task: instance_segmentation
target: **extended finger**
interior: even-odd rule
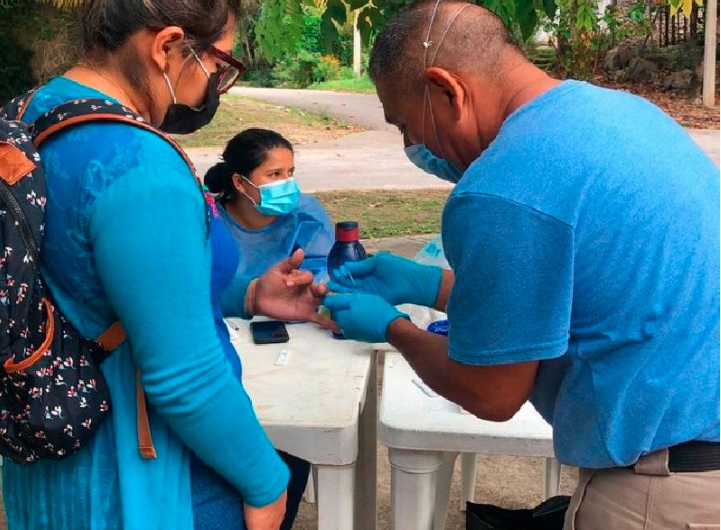
[[[301,287],[309,285],[313,283],[314,277],[313,273],[309,271],[303,271],[295,269],[291,269],[287,274],[285,280],[286,286],[291,287]]]
[[[329,294],[329,287],[324,284],[320,284],[314,283],[309,286],[310,291],[314,298],[318,299],[322,299]]]
[[[326,283],[328,289],[333,292],[338,293],[349,293],[353,292],[352,287],[336,281],[331,280]]]
[[[378,261],[376,257],[372,257],[364,260],[351,262],[347,262],[342,265],[340,270],[343,277],[347,277],[349,272],[352,276],[356,276],[360,277],[373,274],[375,270]]]
[[[349,309],[351,305],[351,295],[345,294],[333,294],[326,296],[323,300],[323,305],[333,311],[337,311],[347,309]]]
[[[337,332],[341,332],[340,328],[336,322],[326,316],[322,315],[318,313],[313,313],[306,319],[317,324],[324,328]]]
[[[303,249],[298,249],[290,255],[291,256],[281,261],[276,263],[272,268],[278,270],[284,274],[289,274],[290,272],[299,268],[305,256]]]

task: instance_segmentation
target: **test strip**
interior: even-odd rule
[[[279,354],[275,362],[276,367],[277,366],[286,366],[288,363],[290,356],[290,350],[284,349]]]

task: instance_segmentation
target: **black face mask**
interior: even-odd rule
[[[208,91],[204,102],[200,107],[194,108],[184,104],[174,103],[169,106],[165,116],[159,128],[166,133],[175,134],[190,134],[210,123],[217,111],[220,101],[220,95],[217,90],[218,82],[218,73],[213,73],[210,77]]]

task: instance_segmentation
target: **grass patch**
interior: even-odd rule
[[[375,87],[370,79],[366,76],[361,76],[363,77],[329,81],[312,84],[308,89],[338,91],[360,93],[375,93]]]
[[[335,119],[328,115],[321,115],[300,109],[279,106],[231,94],[222,95],[219,110],[211,123],[193,134],[187,135],[178,135],[174,137],[183,148],[224,146],[234,135],[247,128],[258,127],[275,130],[287,138],[294,144],[302,144],[334,139],[362,129],[358,127]]]
[[[318,192],[311,194],[319,200],[334,221],[355,220],[359,221],[360,237],[364,239],[373,238],[393,237],[440,232],[441,214],[450,191],[445,189],[422,190],[390,190]]]

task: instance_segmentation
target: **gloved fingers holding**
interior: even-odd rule
[[[391,322],[399,318],[409,318],[407,314],[402,313],[382,298],[376,295],[360,293],[340,294],[327,296],[323,301],[323,305],[331,310],[331,317],[339,326],[347,338],[367,342],[385,342],[388,328]]]

